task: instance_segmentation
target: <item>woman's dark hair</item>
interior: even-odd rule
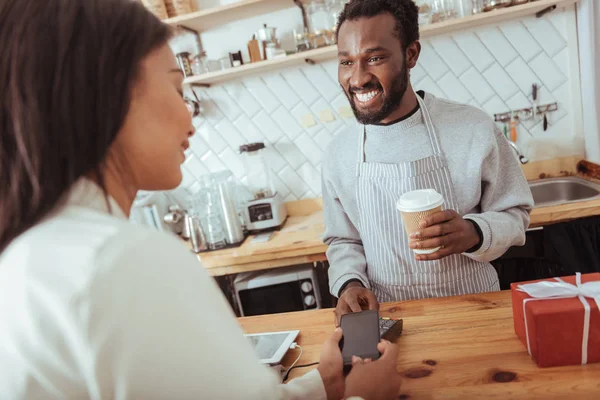
[[[419,40],[418,9],[413,0],[350,0],[339,15],[336,33],[346,20],[356,20],[363,17],[370,18],[384,13],[388,13],[392,15],[396,21],[396,34],[404,50],[412,43]]]
[[[148,11],[136,0],[0,0],[0,109],[0,253],[17,236],[38,222],[60,203],[74,182],[83,176],[92,174],[105,191],[102,173],[108,151],[123,123],[129,108],[131,89],[139,73],[141,60],[152,51],[169,41],[170,29]]]

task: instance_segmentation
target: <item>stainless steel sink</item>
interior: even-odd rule
[[[542,207],[563,204],[600,198],[600,185],[577,177],[568,177],[564,178],[552,178],[528,182],[531,189],[536,207]]]

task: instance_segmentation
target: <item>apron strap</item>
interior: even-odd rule
[[[439,139],[436,131],[430,114],[428,109],[425,104],[425,101],[417,94],[415,94],[421,110],[427,130],[430,141],[433,151],[434,155],[442,155],[441,147],[439,143]]]
[[[439,139],[430,114],[424,100],[416,93],[415,93],[425,124],[428,135],[434,155],[442,155],[441,147],[439,143]],[[358,161],[356,174],[357,178],[360,174],[360,165],[366,162],[365,148],[366,136],[366,127],[365,124],[359,137],[358,156]]]

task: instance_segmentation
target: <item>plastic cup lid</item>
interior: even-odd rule
[[[425,189],[421,190],[417,190],[408,192],[401,196],[397,203],[397,209],[402,212],[417,212],[426,211],[438,207],[444,203],[444,199],[443,196],[433,189]]]

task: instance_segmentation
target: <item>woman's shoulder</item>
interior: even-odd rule
[[[0,257],[0,277],[18,275],[32,279],[41,279],[48,276],[48,268],[53,267],[53,280],[69,281],[68,287],[75,293],[88,287],[91,281],[100,274],[109,272],[114,273],[125,264],[130,268],[139,268],[138,263],[161,262],[168,253],[178,258],[187,251],[181,240],[172,234],[159,232],[149,227],[135,224],[128,220],[94,210],[81,207],[70,207],[48,218],[19,236],[7,247]]]

